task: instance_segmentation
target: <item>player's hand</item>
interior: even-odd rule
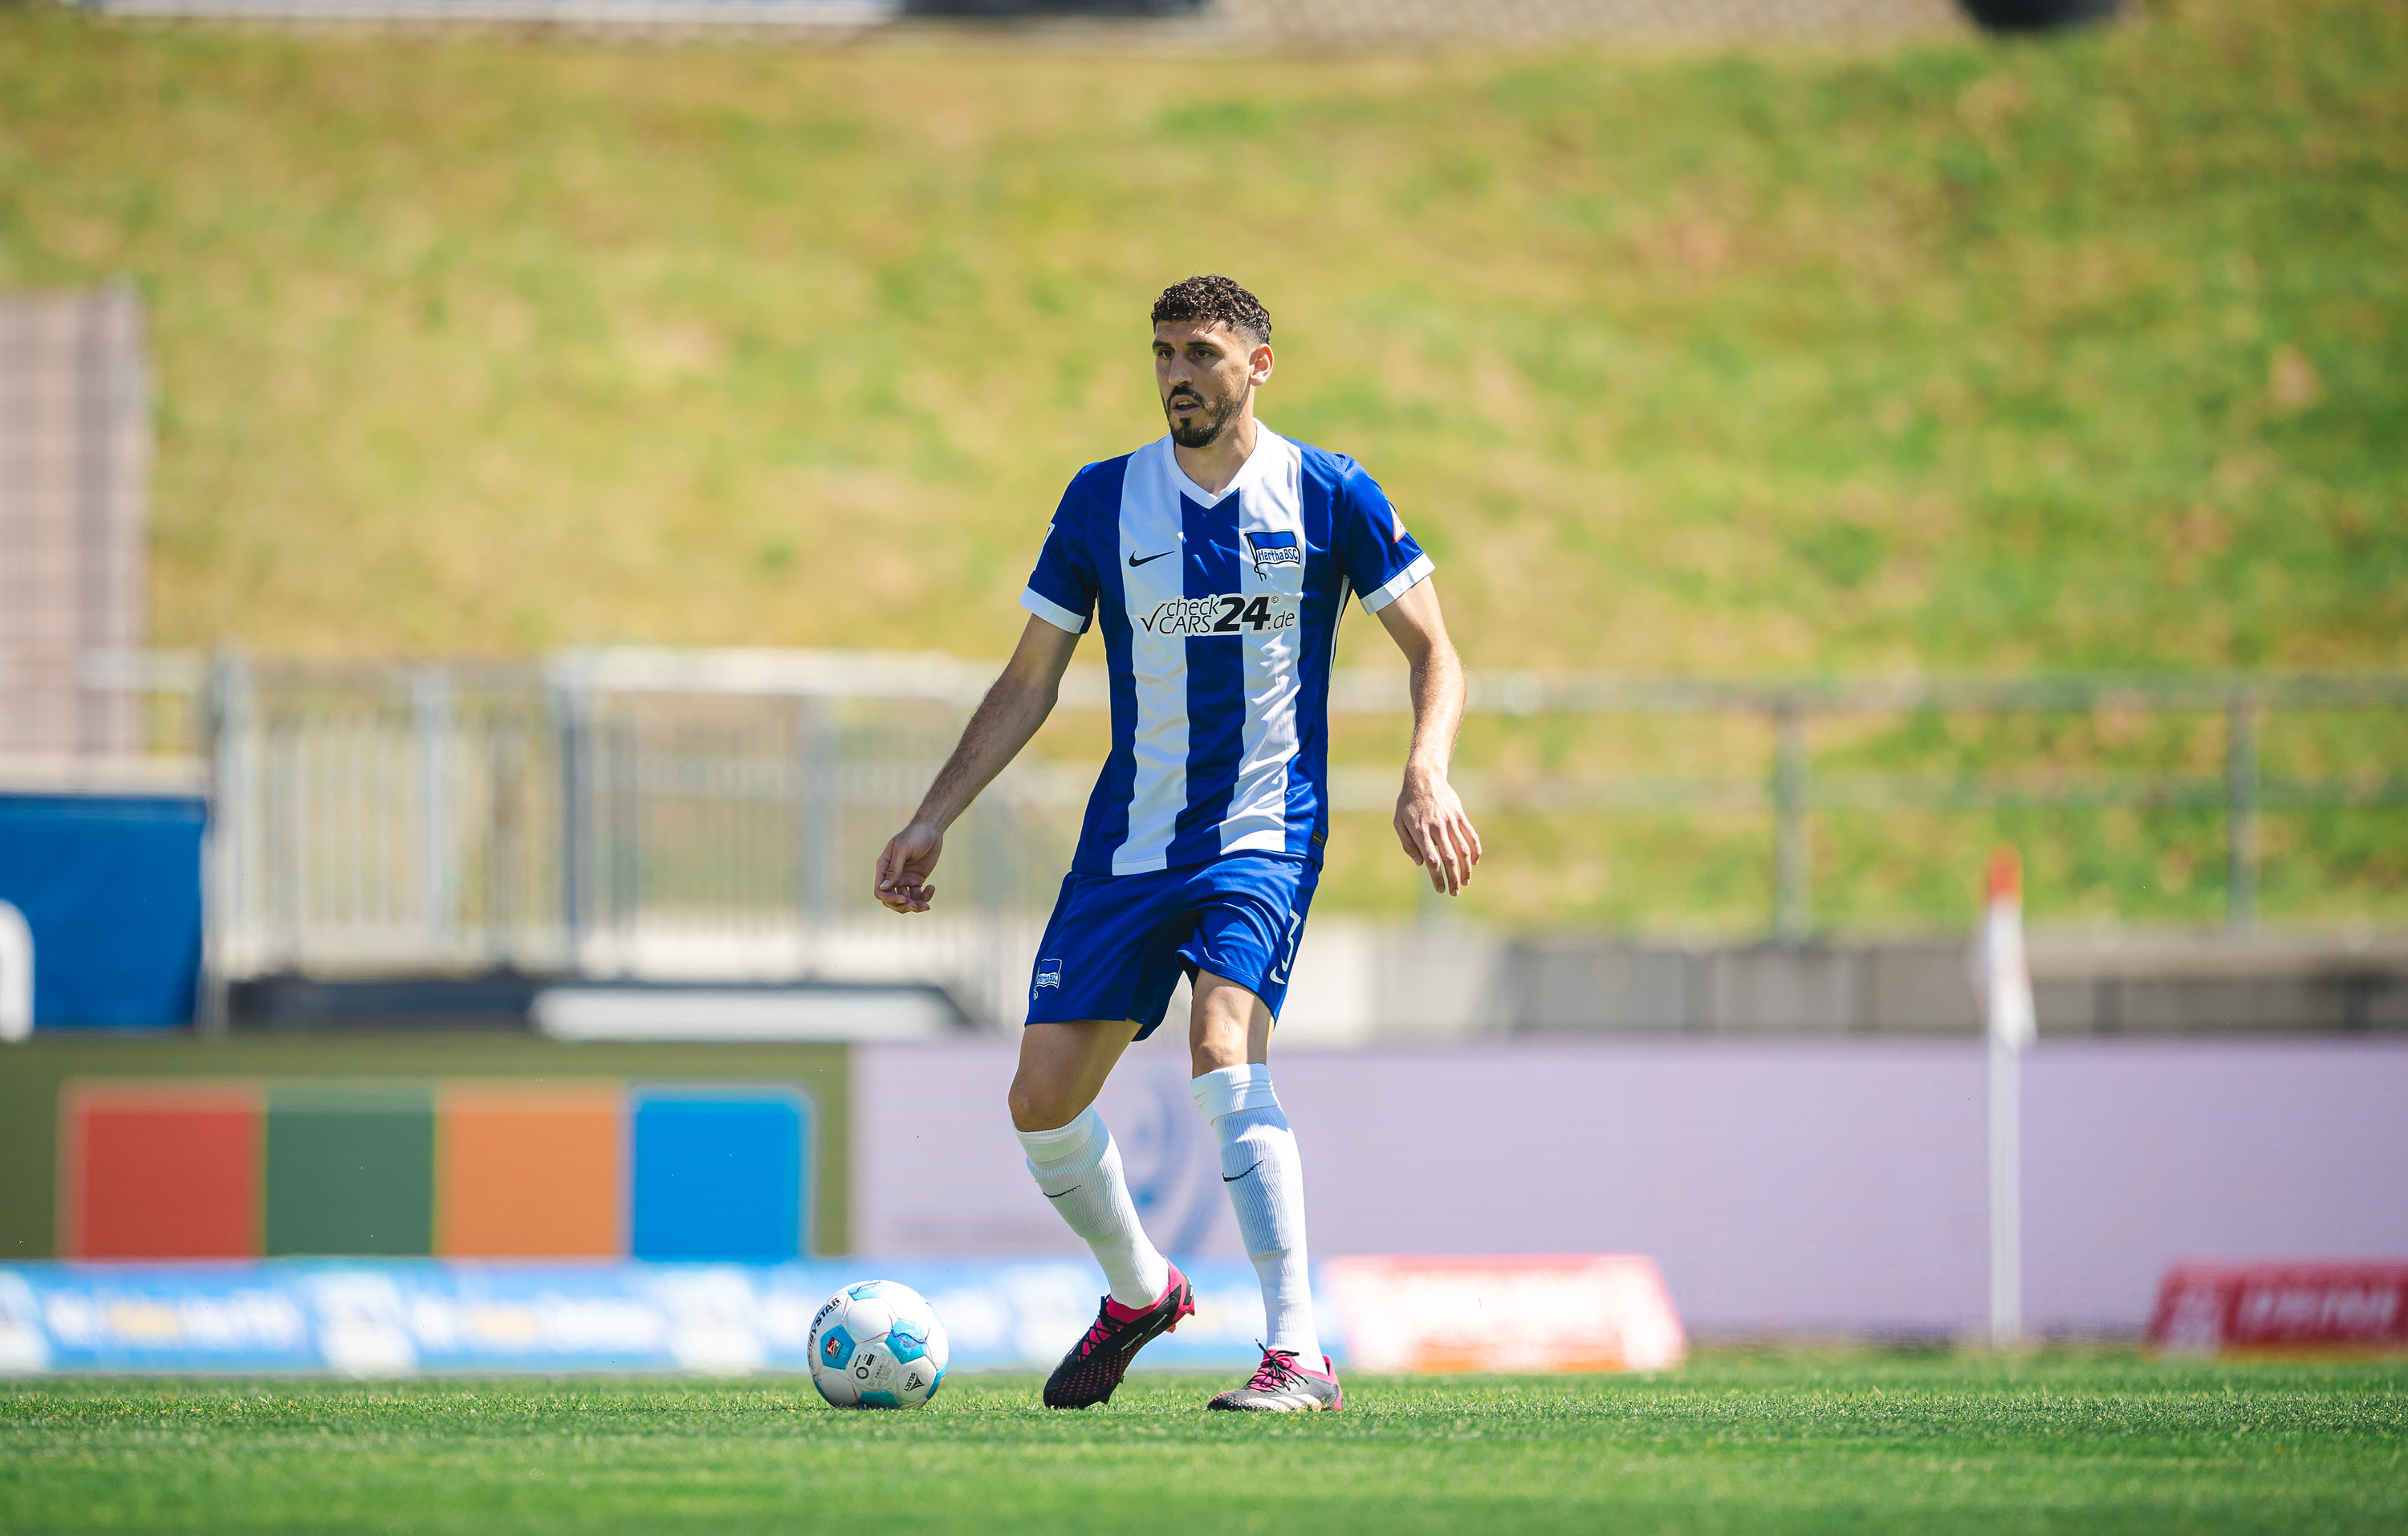
[[[874,895],[880,902],[899,914],[929,911],[936,888],[927,882],[942,852],[943,830],[917,821],[891,839],[879,857]]]
[[[1469,882],[1482,854],[1481,843],[1457,795],[1440,771],[1414,766],[1408,768],[1393,823],[1406,855],[1427,871],[1434,890],[1453,897]]]

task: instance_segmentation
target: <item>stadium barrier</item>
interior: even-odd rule
[[[1978,1041],[1831,1040],[1496,1043],[1275,1053],[1275,1073],[1307,1160],[1312,1255],[1326,1264],[1380,1254],[1645,1253],[1654,1258],[1692,1337],[1976,1337],[1986,1318],[1983,1053]],[[1029,1185],[1001,1101],[1014,1055],[1008,1041],[940,1045],[563,1046],[523,1036],[39,1041],[0,1053],[0,1261],[93,1252],[74,1235],[78,1182],[71,1102],[173,1085],[224,1096],[233,1148],[189,1145],[171,1162],[121,1141],[119,1156],[164,1195],[144,1222],[190,1210],[186,1253],[245,1256],[328,1242],[327,1225],[267,1247],[275,1205],[265,1127],[280,1097],[307,1109],[345,1079],[376,1085],[382,1166],[410,1170],[364,1192],[360,1204],[417,1222],[421,1254],[467,1256],[474,1228],[444,1214],[443,1170],[474,1170],[492,1222],[518,1222],[479,1256],[541,1236],[524,1195],[538,1166],[508,1114],[487,1122],[487,1158],[450,1157],[440,1098],[447,1084],[514,1099],[544,1088],[744,1081],[807,1091],[814,1133],[804,1153],[814,1240],[784,1254],[870,1254],[870,1263],[1092,1263]],[[2269,1041],[2049,1041],[2026,1057],[2021,1115],[2024,1313],[2034,1335],[2141,1337],[2169,1265],[2372,1256],[2408,1261],[2407,1044],[2380,1039]],[[1186,1052],[1169,1031],[1129,1051],[1099,1099],[1150,1233],[1182,1264],[1242,1263],[1213,1142],[1188,1096]],[[626,1174],[588,1168],[551,1186],[590,1264],[633,1250],[591,1235],[626,1221]],[[175,1193],[231,1155],[233,1197],[203,1201]],[[1510,1127],[1510,1136],[1432,1139],[1430,1105],[1468,1126]],[[624,1119],[588,1114],[585,1144],[599,1145]]]
[[[803,1371],[811,1315],[838,1287],[872,1277],[900,1281],[928,1297],[950,1335],[950,1370],[1047,1371],[1093,1320],[1099,1285],[1091,1262],[798,1261],[777,1265],[616,1264],[589,1265],[293,1259],[237,1265],[0,1265],[0,1372],[324,1373],[370,1376],[530,1371]],[[1340,1365],[1380,1371],[1658,1371],[1680,1363],[1680,1326],[1645,1260],[1624,1256],[1462,1264],[1393,1257],[1322,1267],[1313,1285],[1325,1345]],[[1257,1276],[1243,1260],[1197,1264],[1197,1313],[1147,1348],[1140,1369],[1241,1371],[1257,1361],[1263,1319]],[[1364,1282],[1375,1275],[1401,1297],[1384,1299]]]
[[[911,983],[941,986],[976,1023],[1006,1028],[1021,1016],[1028,942],[1051,901],[1095,764],[1031,758],[1003,774],[948,839],[946,912],[896,926],[863,899],[860,876],[934,774],[994,666],[942,656],[860,653],[613,649],[560,653],[542,664],[417,666],[206,659],[179,653],[90,653],[74,683],[96,700],[136,700],[157,734],[124,750],[43,764],[0,754],[0,785],[93,791],[174,783],[208,797],[206,1026],[223,1024],[231,987],[251,978],[502,970],[546,978]],[[2408,677],[2262,674],[1747,681],[1495,671],[1472,674],[1469,708],[1493,732],[1555,731],[1548,717],[1683,717],[1717,742],[1716,764],[1759,742],[1764,761],[1700,773],[1603,771],[1573,759],[1541,773],[1463,767],[1457,784],[1476,812],[1568,819],[1609,815],[1761,818],[1770,834],[1770,929],[1791,956],[1635,946],[1619,958],[1551,939],[1412,941],[1463,953],[1449,977],[1418,976],[1413,993],[1459,998],[1483,990],[1482,1017],[1526,1016],[1537,1028],[1696,1026],[1742,994],[1804,998],[1803,1015],[1870,1017],[1900,979],[1920,998],[1950,968],[1928,955],[1870,968],[1813,943],[1810,825],[1824,813],[2219,811],[2229,831],[2225,885],[2235,932],[2255,923],[2262,814],[2408,804],[2408,776],[2371,758],[2354,767],[2311,740],[2337,716],[2408,708]],[[1840,766],[1812,750],[1827,721],[1862,746],[1866,722],[2014,716],[2089,719],[2092,760],[1891,769]],[[1332,679],[1334,714],[1394,718],[1408,708],[1400,673],[1346,670]],[[2153,714],[2222,745],[2222,770],[2114,746]],[[1393,803],[1396,768],[1340,757],[1329,778],[1336,810],[1382,813]],[[2116,977],[2076,1004],[2108,1030],[2157,1008],[2155,979]],[[2357,1027],[2386,989],[2347,978],[2303,1005]],[[1099,670],[1081,665],[1066,678],[1061,708],[1092,713],[1108,702]],[[1513,1006],[1504,1009],[1479,968],[1499,946],[1512,949]],[[22,701],[24,668],[0,655],[0,718]],[[42,1029],[111,1022],[63,1003],[36,1010]],[[1595,987],[1595,962],[1633,975],[1630,987]],[[2043,1029],[2059,1007],[2041,976]],[[2259,745],[2283,722],[2264,772]]]
[[[2328,1262],[2237,1265],[2185,1264],[2169,1270],[2161,1285],[2146,1336],[2152,1346],[2171,1354],[2408,1352],[2408,1262]]]
[[[1974,1338],[1985,1335],[1989,1311],[1985,1046],[1977,1041],[1559,1042],[1273,1052],[1274,1074],[1304,1156],[1313,1255],[1644,1253],[1653,1256],[1692,1337]],[[2043,1041],[2023,1057],[2020,1124],[2023,1327],[2035,1337],[2140,1337],[2166,1266],[2181,1258],[2408,1255],[2407,1042]],[[1082,1250],[1029,1189],[1000,1101],[1014,1055],[1009,1041],[855,1047],[852,1054],[852,1240],[856,1250],[901,1258],[968,1254],[1075,1256]],[[1184,1042],[1167,1030],[1126,1053],[1098,1098],[1150,1234],[1180,1261],[1242,1257],[1221,1180],[1216,1144],[1192,1106]],[[1432,1135],[1434,1113],[1462,1134]]]

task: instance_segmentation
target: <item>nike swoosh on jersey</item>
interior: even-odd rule
[[[1141,558],[1132,552],[1128,554],[1127,561],[1129,567],[1135,568],[1152,561],[1166,557],[1174,552],[1168,551],[1145,556]]]

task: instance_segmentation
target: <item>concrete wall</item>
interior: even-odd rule
[[[1656,1257],[1691,1328],[1712,1334],[1956,1334],[1978,1329],[1986,1314],[1983,1053],[1971,1042],[1926,1041],[1494,1043],[1280,1054],[1274,1068],[1304,1151],[1315,1254],[1641,1251]],[[2044,1041],[2028,1061],[2025,1089],[2027,1313],[2036,1328],[2088,1334],[2138,1332],[2165,1266],[2183,1258],[2408,1256],[2408,1042]],[[859,1252],[897,1256],[1082,1252],[1028,1183],[1001,1105],[1015,1050],[1008,1041],[856,1049],[853,1072],[853,1237]],[[1187,1095],[1185,1053],[1170,1030],[1132,1050],[1101,1098],[1150,1229],[1173,1255],[1236,1256],[1214,1147]]]
[[[35,771],[54,755],[132,751],[140,741],[134,696],[84,688],[79,672],[88,653],[126,651],[143,644],[145,629],[149,464],[151,445],[143,312],[132,286],[120,282],[83,294],[0,294],[0,762],[15,771]]]

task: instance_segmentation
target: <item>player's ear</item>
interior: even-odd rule
[[[1269,344],[1266,341],[1254,348],[1250,357],[1249,378],[1251,382],[1258,386],[1268,381],[1275,365],[1275,356]]]

